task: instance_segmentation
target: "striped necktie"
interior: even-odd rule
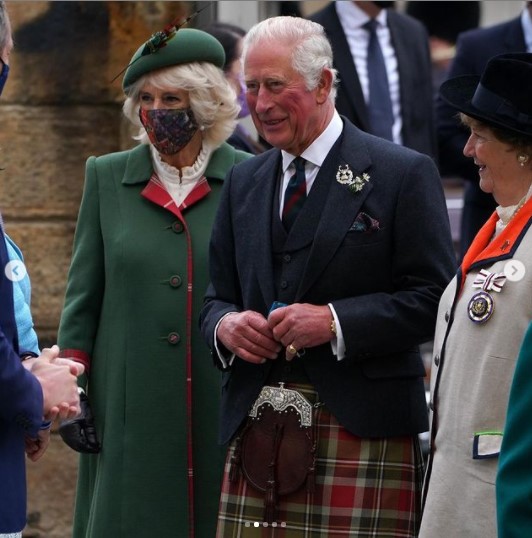
[[[379,42],[376,30],[377,26],[377,20],[371,19],[363,25],[369,31],[369,39],[367,53],[367,65],[369,89],[369,99],[368,108],[371,132],[380,137],[393,141],[392,129],[394,121],[393,111],[389,88],[389,84],[384,57]]]
[[[282,214],[282,221],[287,231],[289,231],[304,203],[306,199],[306,187],[305,166],[306,160],[301,157],[297,157],[292,162],[296,170],[290,178],[285,191],[284,200],[284,204]]]

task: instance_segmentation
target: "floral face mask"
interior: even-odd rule
[[[160,109],[146,110],[141,108],[139,111],[140,120],[146,131],[151,142],[160,153],[167,155],[172,155],[178,152],[189,143],[199,127],[191,108],[181,109]]]

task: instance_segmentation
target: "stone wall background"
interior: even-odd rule
[[[23,251],[33,290],[32,312],[42,347],[51,345],[56,339],[71,252],[72,241],[83,187],[85,162],[90,155],[99,155],[129,147],[134,143],[121,115],[122,92],[121,77],[111,82],[127,65],[133,53],[151,34],[177,18],[189,14],[194,2],[90,1],[7,1],[7,7],[12,23],[15,47],[12,53],[9,78],[0,101],[2,124],[0,133],[0,205],[6,229]],[[78,455],[63,444],[57,433],[52,433],[52,442],[46,454],[36,463],[28,461],[29,523],[24,532],[24,538],[70,538]]]

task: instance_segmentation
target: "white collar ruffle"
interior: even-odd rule
[[[196,183],[203,175],[208,165],[213,148],[208,145],[204,142],[196,160],[192,166],[185,167],[180,170],[163,161],[159,153],[151,143],[150,148],[154,170],[162,182],[171,184],[180,183]]]
[[[497,206],[496,211],[499,217],[499,219],[496,223],[495,235],[497,235],[507,226],[510,221],[526,202],[531,198],[532,194],[532,183],[527,193],[517,204],[509,206]]]
[[[158,151],[150,143],[150,149],[153,167],[157,177],[160,183],[170,195],[178,208],[204,175],[214,149],[204,142],[196,160],[193,165],[182,168],[181,170],[168,164],[162,160]]]

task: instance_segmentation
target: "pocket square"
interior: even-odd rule
[[[350,231],[370,233],[380,231],[380,225],[379,221],[373,218],[364,212],[360,212],[355,219],[349,230]]]

